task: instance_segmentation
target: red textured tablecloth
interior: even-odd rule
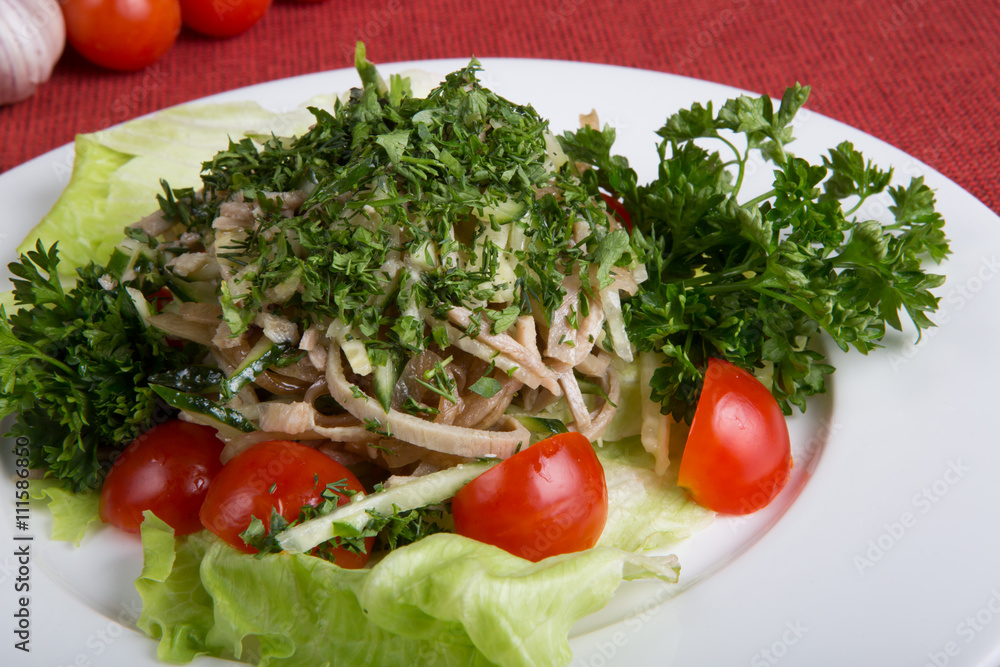
[[[99,69],[67,49],[48,84],[26,102],[0,108],[0,173],[70,140],[73,136],[202,96],[273,79],[350,66],[354,41],[363,39],[376,62],[449,57],[527,57],[608,63],[675,73],[777,95],[798,80],[814,87],[809,107],[886,140],[950,177],[994,210],[1000,212],[1000,181],[995,173],[1000,155],[1000,3],[996,1],[933,0],[790,2],[771,0],[709,0],[702,2],[667,0],[514,0],[491,2],[471,0],[331,0],[315,5],[276,0],[268,14],[246,34],[226,40],[204,38],[185,30],[169,54],[145,71],[125,74]]]

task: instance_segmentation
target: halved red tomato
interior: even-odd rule
[[[119,455],[105,479],[100,494],[99,513],[102,520],[129,532],[138,532],[143,519],[143,512],[149,510],[172,527],[179,536],[202,530],[199,512],[212,480],[222,467],[220,456],[224,446],[212,428],[175,419],[156,426],[141,435]]]
[[[554,555],[579,551],[593,547],[600,537],[607,520],[608,498],[603,468],[590,443],[582,434],[572,432],[552,436],[518,453],[479,476],[460,490],[452,500],[452,510],[457,534],[502,548],[513,554],[535,562]]]
[[[713,511],[740,515],[754,512],[768,505],[787,483],[792,462],[787,424],[779,406],[770,391],[751,374],[724,360],[710,359],[702,391],[691,426],[680,465],[678,484],[688,490],[695,502]]]
[[[304,506],[316,506],[323,501],[322,494],[332,484],[337,485],[338,506],[351,500],[343,490],[362,492],[364,487],[347,468],[315,449],[294,441],[275,440],[256,444],[231,459],[213,480],[200,513],[203,525],[232,546],[247,553],[256,553],[257,549],[245,543],[240,534],[248,528],[254,516],[270,529],[272,509],[288,521],[296,519]],[[374,541],[369,537],[366,542],[366,553],[362,554],[340,547],[323,552],[337,565],[348,569],[365,567]]]

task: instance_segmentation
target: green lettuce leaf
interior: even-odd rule
[[[19,255],[34,248],[40,238],[47,247],[58,240],[61,260],[59,268],[64,275],[75,277],[75,268],[86,264],[93,260],[104,261],[121,238],[126,220],[107,219],[106,212],[113,174],[130,160],[129,156],[104,146],[92,135],[80,135],[76,137],[74,166],[70,182],[49,213],[29,234],[17,249]],[[155,207],[155,197],[151,202]]]
[[[652,578],[676,583],[678,569],[672,557],[645,557],[611,548],[599,548],[531,563],[495,548],[452,534],[438,534],[391,553],[369,570],[345,570],[308,555],[279,554],[258,558],[247,556],[204,533],[174,541],[171,529],[154,518],[144,522],[142,534],[146,564],[136,585],[144,601],[139,627],[160,642],[157,656],[166,661],[185,662],[202,653],[270,666],[377,665],[562,665],[572,659],[566,636],[574,621],[605,606],[623,579]]]
[[[687,538],[713,521],[714,513],[694,503],[677,485],[677,466],[673,465],[662,478],[653,471],[653,457],[642,448],[637,435],[614,443],[607,443],[597,450],[605,472],[609,498],[609,511],[608,522],[597,546],[611,546],[628,551],[643,551],[665,547]]]
[[[29,490],[29,495],[33,500],[47,502],[53,521],[51,540],[72,542],[78,547],[91,523],[99,520],[98,508],[99,502],[99,494],[96,490],[78,493],[63,489],[56,480],[32,480]]]
[[[633,436],[639,435],[642,421],[642,414],[641,410],[642,400],[641,386],[639,382],[639,372],[638,363],[634,362],[620,365],[617,369],[619,374],[620,390],[620,397],[618,401],[618,408],[602,437],[604,443],[615,442]],[[571,421],[572,417],[567,405],[566,419]]]
[[[213,602],[201,584],[200,573],[201,562],[211,543],[202,533],[175,540],[173,528],[147,511],[140,529],[144,555],[143,570],[134,584],[143,601],[143,610],[137,624],[148,636],[159,639],[157,653],[160,661],[187,662],[200,655],[213,653],[205,643],[206,629],[211,627],[213,620]]]

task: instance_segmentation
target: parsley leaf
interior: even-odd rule
[[[931,291],[942,284],[944,277],[923,272],[922,258],[942,261],[950,252],[940,216],[934,209],[934,196],[919,177],[905,187],[888,188],[895,220],[884,224],[855,216],[864,200],[887,189],[893,172],[878,169],[847,141],[837,146],[817,165],[792,155],[785,148],[793,140],[792,121],[808,97],[808,87],[790,86],[776,111],[769,97],[740,96],[724,103],[715,114],[712,105],[696,104],[671,116],[660,130],[658,177],[642,186],[626,161],[611,154],[612,133],[583,129],[559,138],[570,159],[593,166],[580,175],[594,196],[613,184],[632,220],[631,247],[650,274],[635,296],[622,302],[630,341],[640,350],[661,352],[670,362],[653,374],[653,393],[674,416],[691,418],[699,395],[703,371],[710,356],[719,356],[756,373],[770,388],[787,414],[793,405],[805,410],[806,397],[825,390],[825,379],[834,369],[812,342],[823,331],[839,348],[867,353],[878,346],[888,327],[901,328],[900,312],[906,312],[918,331],[934,325],[929,317],[939,303]],[[749,200],[741,200],[740,189],[753,150],[774,164],[773,189]],[[712,140],[722,145],[728,157],[704,147]]]
[[[18,415],[8,437],[26,438],[30,467],[42,469],[73,491],[99,488],[115,454],[151,425],[152,419],[166,417],[146,379],[148,375],[188,367],[205,349],[189,343],[178,349],[167,345],[162,334],[145,323],[125,286],[109,277],[104,268],[92,264],[79,270],[75,287],[65,292],[57,277],[58,253],[55,245],[47,250],[40,244],[10,265],[18,311],[8,314],[0,307],[0,382],[3,386],[0,416]],[[141,277],[127,285],[150,295],[162,285]]]

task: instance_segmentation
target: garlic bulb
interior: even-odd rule
[[[65,45],[65,25],[63,16],[57,0],[0,0],[0,105],[22,100],[33,95],[38,85],[47,81]]]

